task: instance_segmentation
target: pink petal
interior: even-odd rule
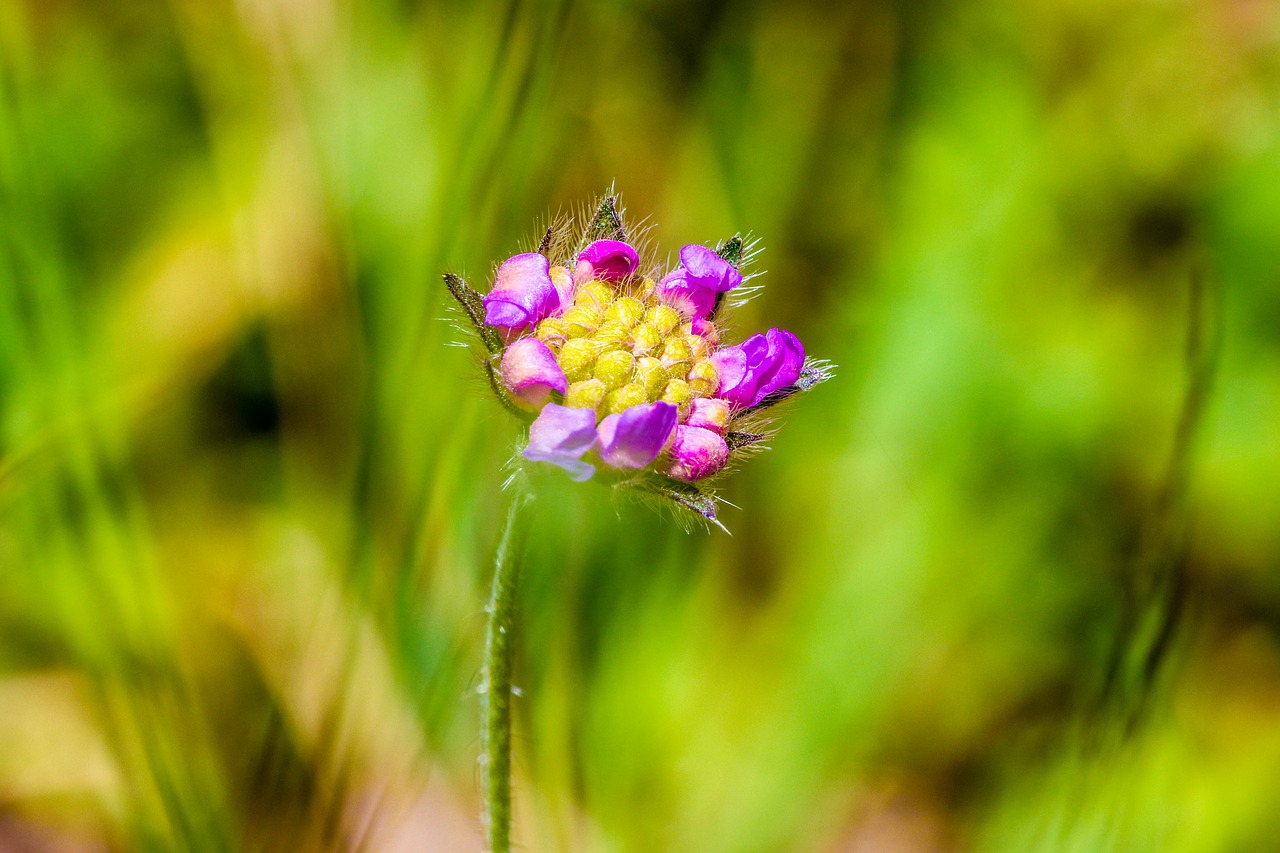
[[[566,407],[555,403],[547,403],[531,426],[529,444],[523,452],[525,458],[534,461],[549,462],[565,469],[575,481],[584,481],[594,474],[594,466],[580,459],[595,444],[597,437],[594,411],[590,409]]]
[[[607,464],[616,468],[641,468],[651,464],[661,451],[676,425],[678,410],[676,406],[670,403],[660,401],[633,406],[620,413],[607,416],[601,422],[598,429],[601,459]]]
[[[670,450],[670,457],[666,473],[674,479],[692,482],[717,473],[728,460],[728,448],[724,438],[709,429],[681,425],[676,427],[675,438]]]
[[[524,331],[560,307],[560,298],[550,276],[549,263],[545,256],[535,252],[517,255],[510,258],[499,267],[493,287],[483,300],[486,310],[486,324],[513,330]]]
[[[553,390],[563,395],[567,390],[567,381],[564,373],[549,348],[540,339],[526,336],[514,342],[505,349],[501,363],[501,374],[505,385],[520,400],[531,407],[537,407],[546,401]]]
[[[688,277],[691,283],[719,292],[725,292],[734,288],[742,283],[743,277],[733,266],[719,256],[711,249],[705,246],[696,244],[687,244],[680,251],[681,264],[688,272]]]
[[[774,328],[766,332],[767,352],[761,368],[757,375],[757,386],[752,404],[758,403],[768,394],[791,385],[798,379],[803,366],[805,354],[803,346],[795,335],[788,331]]]
[[[588,245],[578,257],[576,276],[581,280],[600,279],[610,281],[620,280],[634,272],[638,265],[638,252],[626,242],[615,240],[597,240]]]

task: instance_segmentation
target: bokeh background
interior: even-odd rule
[[[1263,0],[1045,0],[800,2],[287,0],[1,0],[0,5],[0,851],[479,851],[477,680],[484,597],[506,496],[499,490],[518,427],[487,394],[473,351],[458,347],[439,274],[456,269],[482,290],[496,262],[529,246],[544,216],[589,202],[612,184],[662,253],[750,231],[762,241],[763,293],[731,318],[737,335],[781,324],[840,367],[838,377],[789,407],[773,446],[726,484],[725,533],[682,526],[594,487],[545,478],[525,538],[517,745],[517,839],[526,851],[1256,851],[1276,849],[1280,820],[1280,8]]]

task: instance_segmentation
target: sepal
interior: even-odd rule
[[[627,237],[620,214],[617,208],[617,201],[616,196],[610,195],[603,199],[585,234],[585,242],[589,243],[598,240],[607,239],[627,242]]]
[[[657,475],[650,475],[631,479],[619,485],[636,489],[643,495],[657,499],[663,504],[674,508],[678,516],[687,517],[690,513],[702,520],[728,532],[724,526],[718,519],[716,511],[716,502],[713,496],[694,484],[677,481]]]
[[[738,418],[762,411],[780,403],[799,393],[806,392],[825,381],[834,377],[835,366],[824,360],[807,359],[796,382],[788,386],[778,389],[767,395],[758,402],[739,413]]]
[[[499,353],[503,348],[503,342],[497,330],[493,327],[485,324],[485,309],[482,295],[468,286],[462,278],[450,272],[442,277],[450,293],[460,305],[477,332],[486,349],[491,353]]]

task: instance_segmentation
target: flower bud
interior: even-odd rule
[[[640,300],[630,296],[625,296],[619,298],[609,305],[604,314],[605,319],[618,322],[630,328],[644,319],[646,311],[644,305]]]
[[[565,342],[562,346],[559,353],[559,364],[568,380],[574,382],[589,378],[591,370],[598,353],[597,345],[588,338],[574,338]]]
[[[612,321],[606,321],[596,331],[594,339],[601,344],[621,344],[630,345],[632,338],[632,332],[630,328],[620,322]]]
[[[685,335],[683,339],[689,348],[692,358],[696,360],[707,357],[711,350],[711,346],[705,338],[696,334]]]
[[[635,249],[627,243],[617,240],[597,240],[588,245],[578,258],[575,276],[580,282],[598,279],[609,281],[617,281],[633,273],[638,265],[638,255]]]
[[[702,338],[708,342],[711,346],[718,346],[720,342],[719,334],[718,330],[714,324],[705,318],[698,318],[689,324],[689,332]]]
[[[563,342],[566,336],[564,332],[564,324],[560,318],[546,318],[537,325],[535,333],[537,337],[550,346]]]
[[[692,391],[687,383],[680,379],[671,379],[664,388],[662,395],[662,400],[677,405],[682,416],[688,411],[688,406],[693,397]]]
[[[645,319],[650,324],[663,336],[670,334],[680,323],[680,317],[677,311],[668,305],[659,304],[648,309]]]
[[[646,398],[651,401],[658,399],[671,378],[670,374],[657,358],[649,357],[642,357],[637,359],[633,375],[635,381],[643,386],[645,390]]]
[[[664,342],[664,337],[658,329],[646,322],[634,327],[633,332],[634,351],[638,356],[649,352]]]
[[[597,358],[593,370],[593,374],[595,378],[603,383],[606,388],[611,389],[618,388],[628,383],[631,378],[635,364],[635,359],[629,352],[618,350],[605,353]]]
[[[573,303],[574,289],[574,282],[572,274],[567,268],[559,266],[552,266],[549,270],[549,275],[558,296],[558,303],[561,308],[569,306]]]
[[[614,288],[606,282],[594,280],[580,285],[576,291],[574,304],[594,308],[602,308],[610,303],[615,295]]]
[[[504,384],[519,402],[529,408],[536,408],[547,401],[552,390],[562,394],[567,390],[566,376],[551,350],[539,338],[527,337],[518,340],[508,346],[503,353],[500,370]]]
[[[695,426],[680,425],[675,428],[674,439],[668,453],[667,474],[674,479],[691,482],[713,475],[723,468],[728,458],[728,448],[724,438],[711,430]]]
[[[683,338],[668,338],[663,348],[660,358],[665,366],[670,367],[675,363],[688,361],[692,354],[688,345]]]
[[[708,359],[703,359],[692,363],[686,378],[692,392],[698,396],[708,396],[716,392],[719,379],[718,372],[713,362]]]
[[[632,407],[648,402],[643,386],[636,383],[630,383],[606,394],[599,411],[605,414],[611,414],[620,413]]]
[[[685,421],[685,426],[705,428],[723,436],[731,419],[731,406],[727,401],[712,397],[694,398],[690,403],[689,413]],[[572,393],[572,385],[569,392]]]
[[[559,318],[563,332],[566,338],[580,338],[593,334],[599,325],[601,313],[595,306],[576,305],[567,310]]]
[[[594,410],[599,408],[608,390],[603,382],[598,379],[593,378],[569,384],[565,398],[565,406],[575,408],[585,408]]]

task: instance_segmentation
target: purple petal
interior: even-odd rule
[[[721,348],[711,355],[711,360],[717,368],[720,377],[719,386],[715,395],[740,407],[750,406],[755,399],[756,379],[749,365],[748,352],[744,349],[745,343],[735,346]]]
[[[636,250],[626,242],[615,240],[597,240],[588,245],[578,257],[577,277],[583,280],[597,279],[615,281],[624,278],[634,272],[638,265],[638,255]]]
[[[709,316],[714,308],[716,299],[716,291],[693,282],[689,279],[687,269],[680,267],[667,275],[659,282],[657,290],[664,300],[695,322],[703,320]]]
[[[514,342],[505,349],[501,363],[501,374],[505,385],[517,398],[535,408],[545,402],[553,389],[563,395],[567,390],[567,381],[565,375],[550,349],[539,338],[525,337]]]
[[[725,464],[728,458],[728,448],[724,439],[713,431],[699,427],[681,425],[676,427],[674,440],[671,446],[667,474],[675,479],[690,482],[698,480],[718,472]]]
[[[596,442],[595,412],[591,409],[566,407],[555,403],[547,403],[530,428],[530,441],[522,455],[528,460],[548,462],[557,465],[568,471],[572,479],[580,482],[590,478],[594,472],[594,466],[580,459]]]
[[[483,300],[486,310],[486,324],[522,332],[560,307],[560,297],[549,273],[549,263],[546,257],[538,253],[525,253],[509,258],[499,267],[493,287]]]
[[[757,385],[752,405],[758,403],[766,396],[772,392],[791,385],[798,379],[803,366],[805,354],[803,346],[795,335],[788,331],[774,328],[766,333],[767,350],[761,370],[757,373]]]
[[[661,451],[676,425],[678,414],[678,408],[670,403],[660,401],[633,406],[620,413],[607,416],[601,421],[598,432],[601,457],[606,464],[616,468],[641,468],[651,464]]]
[[[696,244],[687,244],[680,251],[681,264],[688,272],[689,280],[693,283],[718,292],[723,292],[733,289],[742,283],[743,277],[734,267],[708,247]]]

